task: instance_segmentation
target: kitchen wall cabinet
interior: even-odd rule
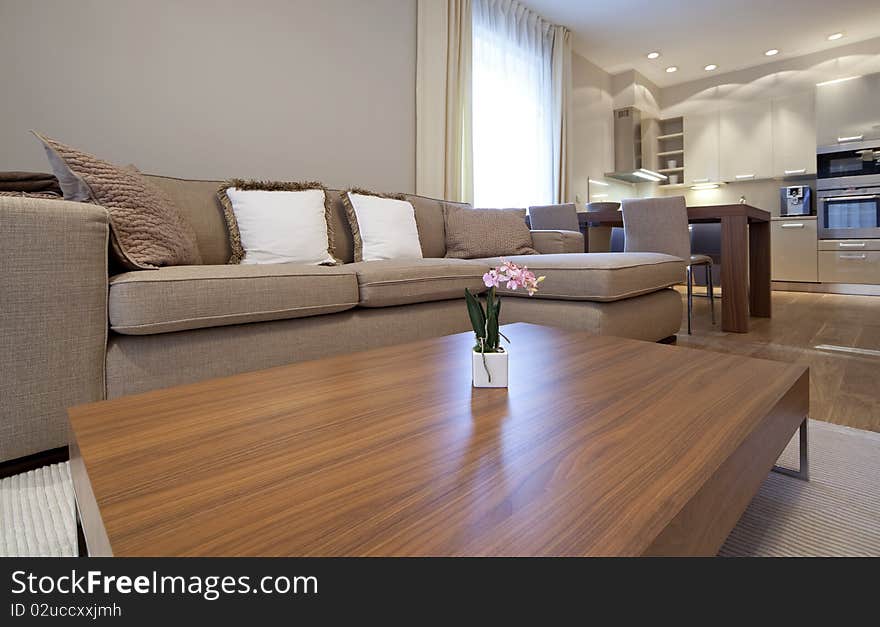
[[[686,116],[684,120],[684,152],[686,156],[683,182],[689,185],[696,183],[713,182],[718,181],[720,176],[719,163],[720,153],[719,130],[719,112]]]
[[[741,104],[721,111],[719,123],[720,156],[719,160],[721,181],[732,182],[772,177],[773,166],[772,115],[770,100],[766,100]]]
[[[816,173],[816,134],[815,111],[815,92],[811,90],[782,98],[774,99],[771,104],[772,112],[773,163],[772,176],[779,177]]]
[[[771,279],[777,281],[804,282],[818,282],[817,221],[815,217],[804,216],[793,218],[772,218],[771,223]]]
[[[877,73],[838,83],[816,86],[816,106],[817,140],[819,146],[838,143],[839,138],[863,135],[865,140],[880,138],[880,73]]]

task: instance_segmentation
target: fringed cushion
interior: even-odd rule
[[[402,194],[381,194],[357,188],[351,188],[341,194],[349,224],[352,232],[355,262],[395,259],[419,259],[423,256],[413,204]]]
[[[298,263],[316,265],[334,265],[338,263],[331,210],[331,202],[323,185],[318,182],[286,182],[233,179],[223,183],[217,192],[226,220],[231,251],[229,263]]]

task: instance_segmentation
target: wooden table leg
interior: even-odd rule
[[[583,237],[584,241],[584,252],[586,253],[590,252],[589,247],[589,230],[590,232],[589,226],[584,225],[580,225],[579,231],[580,231]]]
[[[585,238],[587,248],[586,252],[611,252],[611,245],[612,227],[604,226],[590,227],[587,231]]]
[[[765,317],[771,317],[771,273],[770,269],[771,261],[770,222],[754,222],[749,225],[749,273],[750,295],[750,312],[752,316]]]
[[[748,281],[749,277],[748,224],[746,216],[726,216],[721,219],[722,261],[721,267],[722,299],[722,327],[723,331],[744,333],[749,331],[749,294]]]

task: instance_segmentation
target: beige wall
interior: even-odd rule
[[[604,174],[614,169],[613,139],[613,110],[615,106],[615,97],[611,76],[606,72],[577,53],[572,53],[573,125],[573,189],[579,210],[585,210],[585,204],[591,200],[596,201],[616,200],[636,195],[633,186],[610,179],[605,179]],[[589,179],[607,183],[607,185],[588,184]]]
[[[789,185],[812,184],[810,180],[786,182],[772,179],[758,181],[733,183],[721,186],[717,189],[693,190],[688,188],[673,190],[662,190],[658,193],[645,193],[644,196],[661,195],[684,195],[688,205],[695,205],[737,204],[743,197],[745,203],[767,211],[775,216],[779,216],[780,204],[780,188]]]
[[[332,186],[357,185],[390,191],[414,191],[416,0],[21,0],[1,0],[0,81],[0,170],[47,170],[47,163],[40,147],[27,130],[32,128],[118,163],[132,163],[148,172],[194,178],[254,177],[288,179],[319,179]]]

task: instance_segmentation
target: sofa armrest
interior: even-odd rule
[[[577,231],[561,230],[532,230],[531,233],[534,247],[539,253],[544,254],[573,253],[581,253],[585,252],[584,239],[583,234]]]
[[[0,373],[0,462],[66,445],[68,441],[67,407],[102,399],[104,395],[104,363],[107,329],[107,268],[109,221],[106,209],[96,205],[21,196],[0,196]]]

